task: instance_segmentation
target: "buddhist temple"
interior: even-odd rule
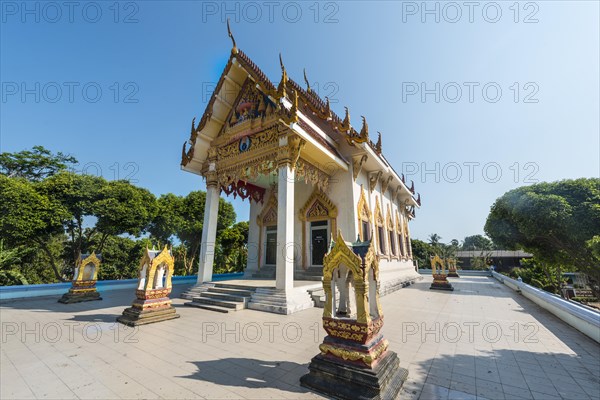
[[[387,292],[419,279],[413,261],[410,240],[409,222],[415,218],[415,209],[420,207],[420,196],[416,195],[413,182],[407,183],[402,175],[398,174],[383,154],[382,133],[372,135],[365,117],[361,117],[359,126],[354,127],[347,107],[342,118],[332,110],[328,99],[323,100],[312,90],[305,72],[304,87],[289,77],[281,55],[279,59],[282,77],[276,86],[238,46],[230,30],[233,46],[228,62],[198,124],[193,119],[189,138],[183,145],[181,166],[183,170],[205,177],[207,190],[198,279],[199,286],[212,280],[219,197],[220,193],[231,194],[250,201],[247,278],[258,277],[275,280],[275,287],[270,293],[272,300],[265,311],[288,313],[313,306],[308,294],[295,288],[293,280],[323,276],[323,261],[331,236],[340,229],[344,237],[373,242],[382,273],[382,288]],[[260,302],[250,301],[249,308],[261,309]]]

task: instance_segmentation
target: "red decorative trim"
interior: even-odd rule
[[[225,187],[225,186],[220,188],[227,196],[233,194],[234,198],[238,196],[244,200],[249,198],[251,202],[253,199],[256,203],[261,202],[259,203],[263,204],[264,200],[265,189],[249,183],[240,180],[236,184],[232,183]]]

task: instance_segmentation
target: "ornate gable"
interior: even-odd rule
[[[388,203],[387,210],[386,220],[387,228],[390,230],[394,230],[394,225],[392,215],[391,213],[389,204]]]
[[[361,184],[361,192],[359,200],[357,205],[357,209],[359,220],[369,221],[370,223],[371,219],[371,214],[366,198],[364,189]]]
[[[271,100],[258,89],[252,80],[248,78],[244,83],[231,109],[227,118],[227,122],[222,129],[225,131],[245,121],[257,119],[262,119],[267,116],[273,114],[276,106]]]
[[[268,200],[265,206],[261,212],[257,217],[257,225],[262,226],[273,225],[277,223],[277,211],[278,205],[276,193],[272,191]]]
[[[382,214],[378,196],[376,196],[375,215],[375,222],[377,226],[385,226],[383,216]]]
[[[337,208],[329,198],[322,192],[316,189],[312,194],[305,204],[300,210],[300,219],[307,221],[318,219],[337,218]]]

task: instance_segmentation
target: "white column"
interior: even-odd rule
[[[289,163],[283,163],[279,166],[278,177],[278,192],[277,237],[276,280],[276,288],[282,290],[289,291],[293,289],[294,257],[294,181],[295,173]]]
[[[202,234],[200,255],[198,277],[198,283],[212,281],[215,246],[217,223],[220,192],[216,181],[207,177],[207,187]]]

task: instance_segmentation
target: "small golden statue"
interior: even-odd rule
[[[456,258],[449,258],[445,260],[448,266],[448,272],[447,276],[450,277],[460,278],[460,277],[457,272]]]
[[[321,352],[311,360],[308,373],[300,379],[301,385],[326,395],[341,399],[352,399],[395,398],[408,375],[408,371],[400,367],[397,355],[388,349],[388,343],[380,331],[383,325],[383,316],[379,300],[379,264],[372,241],[349,243],[345,242],[339,230],[338,236],[323,260],[323,283],[326,299],[323,315],[323,325],[328,335],[319,347]]]
[[[101,255],[96,255],[93,251],[92,254],[81,254],[78,260],[74,271],[74,275],[71,288],[58,301],[58,302],[67,304],[95,300],[102,300],[102,299],[96,289],[97,276],[101,261]]]
[[[431,257],[431,264],[433,279],[430,289],[439,290],[444,290],[453,291],[454,289],[447,279],[444,260],[437,255]],[[440,268],[438,271],[438,265]]]
[[[124,310],[123,315],[117,318],[117,321],[129,326],[133,326],[142,325],[181,317],[176,312],[169,297],[172,287],[171,279],[174,271],[174,258],[166,245],[162,251],[146,249],[140,263],[140,273],[138,287],[136,291],[136,298],[133,302],[131,307]]]

